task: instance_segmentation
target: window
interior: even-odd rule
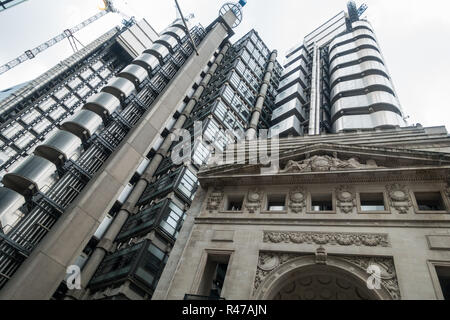
[[[311,194],[311,210],[315,212],[318,212],[333,211],[333,197],[331,193],[323,193],[319,194]]]
[[[381,211],[385,211],[386,209],[385,203],[384,200],[384,194],[382,193],[361,193],[360,196],[361,207],[361,211],[366,212]]]
[[[267,211],[285,211],[286,209],[286,196],[284,195],[268,195],[267,200]]]
[[[414,193],[419,211],[445,211],[446,209],[440,192],[416,192]]]
[[[436,266],[436,271],[444,299],[445,300],[450,300],[450,267],[438,266]]]
[[[226,210],[229,211],[242,211],[244,199],[244,196],[238,195],[229,195],[226,202]]]
[[[208,254],[206,263],[199,289],[198,294],[202,296],[216,299],[221,297],[223,288],[230,259],[230,255]]]

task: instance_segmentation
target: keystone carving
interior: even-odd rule
[[[282,243],[307,244],[326,245],[349,246],[383,247],[388,247],[390,246],[387,234],[375,234],[353,233],[331,233],[297,232],[265,232],[263,241],[266,243],[273,243],[277,244]]]
[[[412,205],[412,203],[409,195],[409,191],[407,187],[398,184],[388,185],[387,188],[388,192],[391,206],[395,208],[400,214],[407,214]]]
[[[211,193],[208,199],[207,204],[207,208],[206,208],[209,212],[210,213],[217,212],[224,197],[224,194],[222,190],[218,189],[214,189]]]
[[[291,191],[289,197],[289,207],[291,211],[297,214],[301,213],[306,206],[306,194],[305,190],[301,188],[297,188],[297,189]]]
[[[280,170],[280,173],[292,173],[315,172],[323,172],[344,170],[355,169],[376,168],[377,166],[373,161],[368,165],[362,164],[355,158],[351,158],[348,160],[342,160],[328,156],[314,156],[310,158],[299,162],[291,160],[287,163],[286,167],[282,170]]]
[[[245,206],[248,210],[251,213],[255,213],[260,209],[261,205],[262,197],[262,193],[258,190],[250,190],[247,196],[247,200]]]
[[[347,214],[351,213],[356,205],[356,199],[355,194],[349,187],[345,186],[342,186],[337,189],[337,207],[341,209],[340,210],[346,214]]]
[[[320,247],[316,250],[316,264],[326,265],[327,263],[327,254],[325,248],[321,247]]]

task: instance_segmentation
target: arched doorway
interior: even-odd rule
[[[254,294],[254,298],[258,300],[391,300],[392,298],[388,290],[382,286],[377,290],[370,290],[367,285],[367,281],[370,276],[365,270],[358,268],[344,260],[334,257],[328,257],[326,264],[317,264],[315,256],[304,256],[288,262],[271,271],[262,282]]]

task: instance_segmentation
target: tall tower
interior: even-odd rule
[[[212,149],[224,150],[227,144],[236,140],[226,134],[226,130],[240,130],[242,136],[249,131],[269,128],[282,67],[276,60],[276,51],[270,51],[254,30],[233,45],[229,41],[232,31],[242,20],[242,11],[245,1],[225,4],[218,18],[205,29],[199,25],[187,30],[179,18],[136,55],[114,69],[108,82],[99,85],[69,113],[53,124],[54,132],[21,156],[25,158],[6,171],[2,181],[0,217],[13,221],[0,235],[0,297],[6,299],[29,298],[51,298],[87,299],[112,298],[144,299],[152,296],[198,186],[196,174],[200,167],[208,161]],[[180,151],[173,134],[178,130],[184,130],[196,138],[198,134],[204,139],[193,139],[191,148],[183,157],[193,156],[191,164],[174,163],[172,155]],[[81,269],[81,290],[66,290],[66,268],[75,266]],[[52,271],[40,272],[34,265],[49,265],[58,260]],[[34,100],[24,99],[21,103],[33,112]],[[55,78],[52,83],[58,83],[61,78]],[[195,45],[199,54],[193,54]]]
[[[237,157],[227,163],[202,167],[197,175],[199,187],[152,299],[182,300],[356,300],[449,299],[450,249],[449,229],[450,197],[450,137],[444,127],[424,128],[419,125],[410,127],[405,126],[399,102],[371,25],[360,17],[366,6],[358,7],[351,1],[346,12],[340,13],[309,34],[288,53],[275,101],[276,108],[272,114],[272,139],[258,139],[236,151]],[[268,171],[266,163],[240,161],[255,150],[266,150],[274,142],[279,144],[278,156]],[[266,118],[254,109],[254,118]],[[288,138],[276,139],[277,133]],[[379,280],[373,285],[374,276]]]
[[[341,12],[308,34],[299,45],[294,46],[286,55],[285,69],[283,73],[276,102],[277,108],[273,115],[272,135],[317,135],[323,133],[336,133],[355,130],[402,127],[406,125],[397,95],[372,26],[367,20],[360,19],[361,15],[367,7],[363,5],[358,10],[354,2],[349,2],[348,12]]]

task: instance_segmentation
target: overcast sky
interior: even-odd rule
[[[420,123],[425,126],[446,125],[450,130],[450,82],[448,78],[450,74],[450,22],[448,10],[450,6],[448,0],[365,0],[369,7],[365,14],[374,28],[398,93],[401,104],[406,114],[410,116],[409,124]],[[99,0],[31,0],[0,13],[0,64],[3,64],[22,54],[25,50],[33,48],[98,12]],[[254,27],[270,49],[279,49],[282,62],[285,51],[301,41],[305,35],[339,12],[346,9],[346,0],[248,0],[248,4],[244,9],[244,21],[236,30],[234,41]],[[36,58],[5,74],[0,77],[0,90],[37,77],[72,53],[69,43],[65,40]],[[173,0],[116,0],[117,5],[124,13],[137,18],[146,18],[158,32],[163,29],[175,18],[175,9]],[[207,26],[217,16],[219,8],[226,1],[218,0],[178,0],[185,14],[194,13],[196,17],[195,21]],[[121,22],[121,18],[117,14],[109,14],[76,35],[82,43],[86,44]]]

